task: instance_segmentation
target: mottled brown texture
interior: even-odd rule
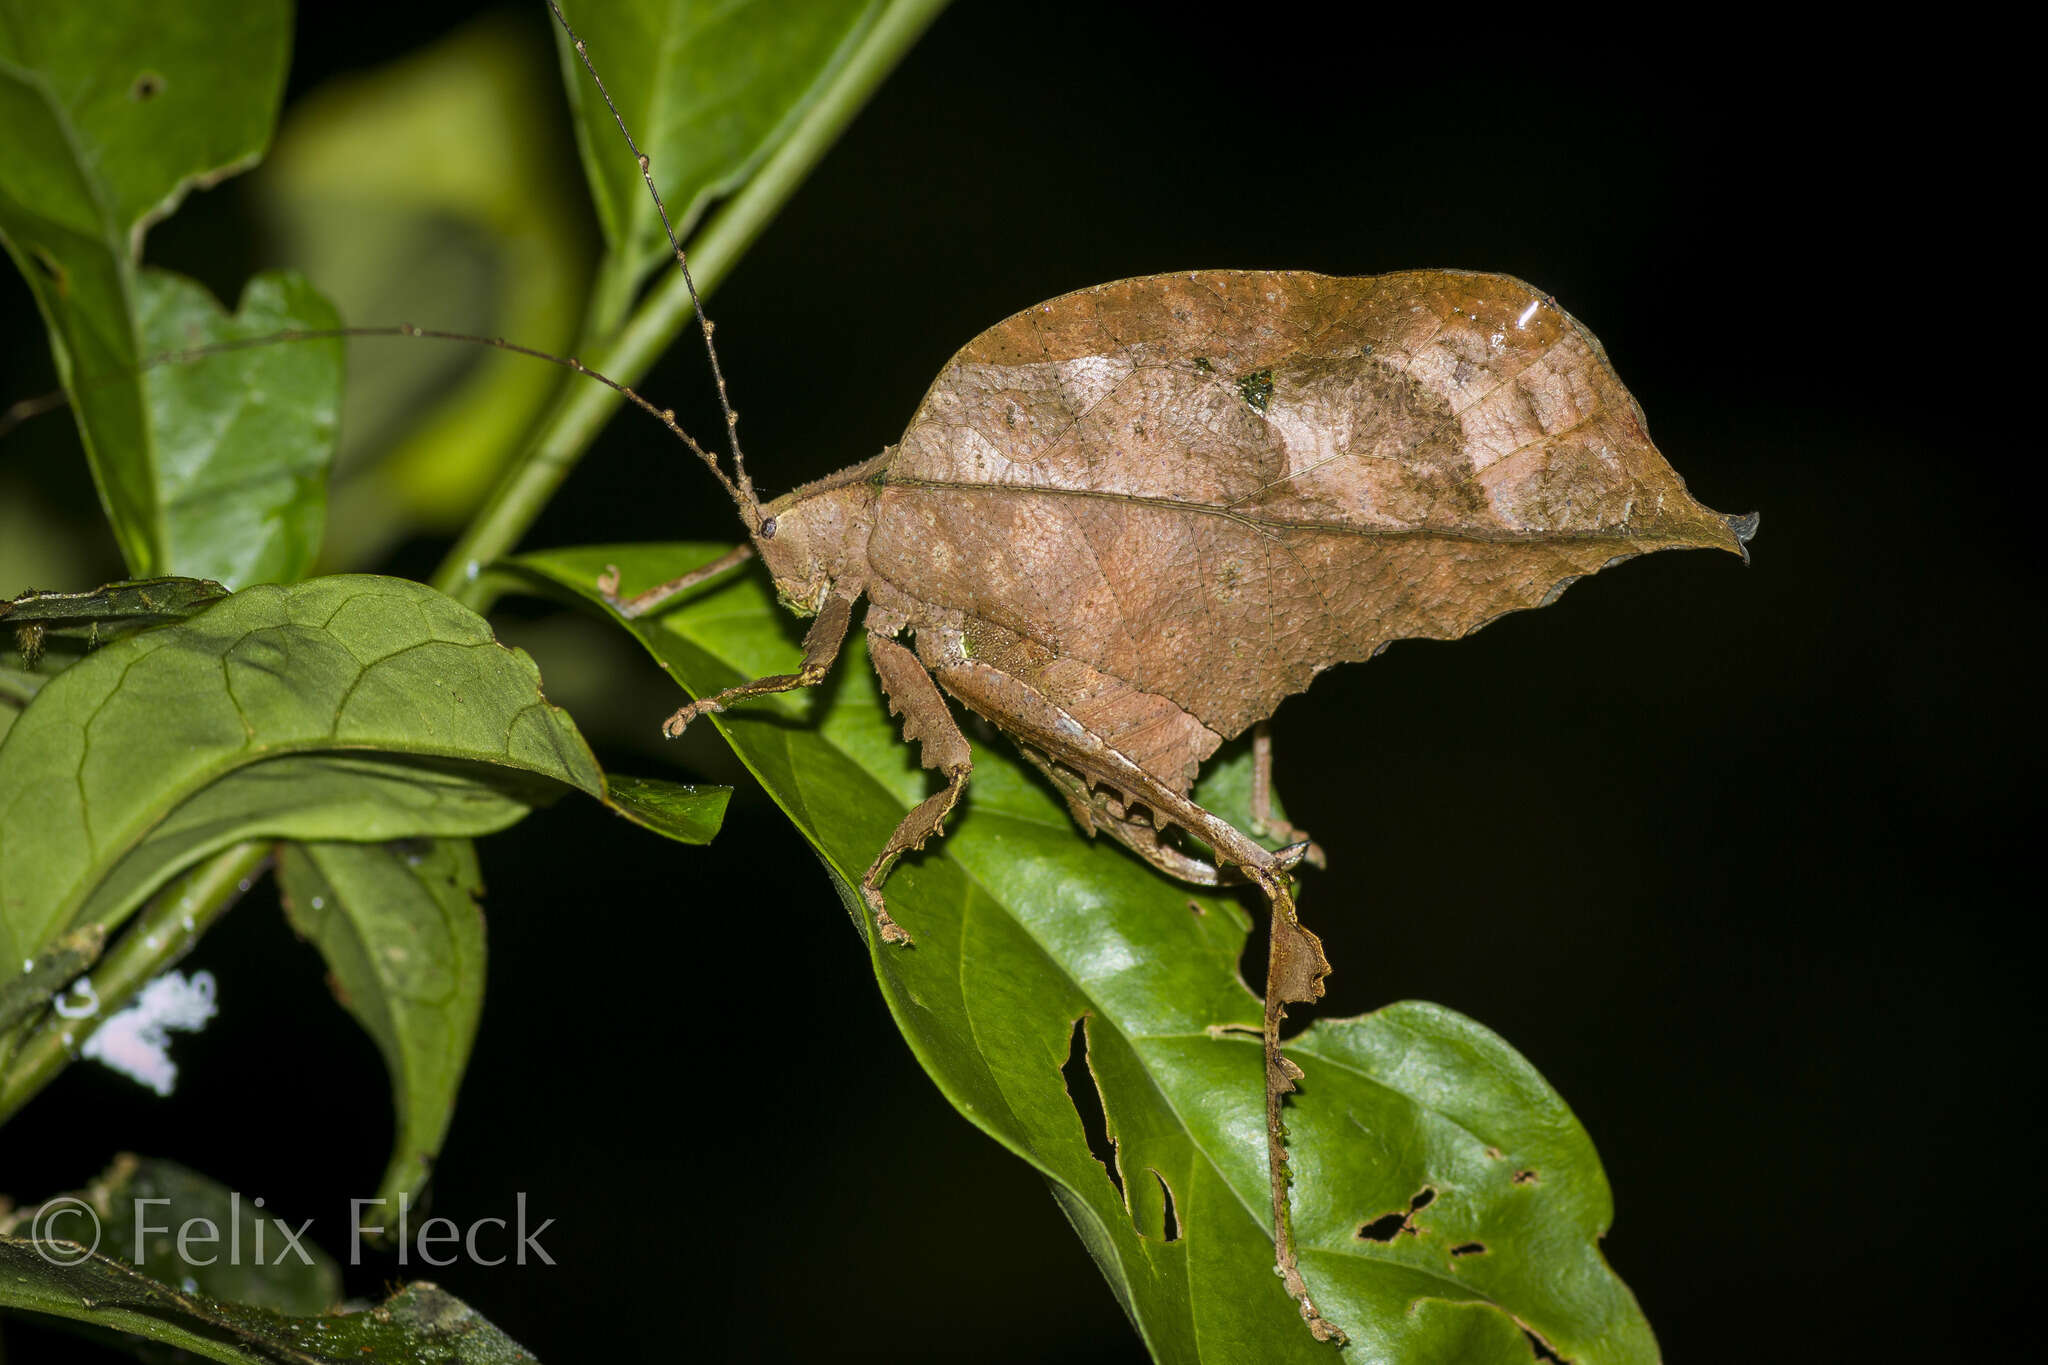
[[[1740,547],[1726,519],[1699,506],[1648,440],[1639,412],[1591,335],[1532,288],[1501,276],[1424,272],[1346,281],[1308,274],[1226,272],[1152,277],[1088,289],[1016,315],[966,346],[933,386],[888,463],[865,556],[875,601],[960,613],[1179,706],[1209,732],[1187,731],[1167,776],[1178,777],[1333,663],[1366,658],[1396,637],[1456,638],[1510,610],[1538,605],[1564,584],[1617,558],[1674,546]]]
[[[1204,883],[1230,872],[1256,883],[1274,910],[1265,1017],[1268,1140],[1278,1268],[1318,1336],[1340,1335],[1316,1314],[1295,1264],[1288,1214],[1282,1099],[1299,1075],[1278,1048],[1286,1005],[1319,999],[1329,964],[1295,914],[1287,874],[1308,844],[1274,855],[1188,798],[1201,762],[1333,664],[1368,658],[1397,638],[1457,638],[1510,611],[1549,604],[1576,578],[1642,552],[1692,546],[1740,553],[1755,524],[1704,509],[1651,443],[1640,412],[1590,333],[1538,291],[1507,276],[1437,271],[1343,280],[1293,271],[1157,275],[1082,290],[1014,315],[960,350],[932,386],[896,448],[758,509],[740,494],[748,526],[786,604],[820,618],[807,638],[803,673],[761,680],[683,708],[668,729],[735,699],[816,682],[837,649],[853,601],[868,596],[870,647],[893,708],[948,784],[909,815],[862,880],[883,939],[909,941],[885,910],[880,883],[897,858],[935,833],[969,777],[967,749],[931,680],[1016,740],[1090,834],[1103,829],[1168,874]],[[1214,855],[1207,863],[1168,837],[1177,828],[1198,837]],[[1260,744],[1257,788],[1263,822],[1269,754]],[[910,629],[916,655],[887,638]]]

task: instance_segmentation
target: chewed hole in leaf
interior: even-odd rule
[[[1381,1243],[1390,1243],[1403,1232],[1414,1232],[1408,1223],[1408,1214],[1397,1210],[1360,1226],[1356,1234],[1359,1239]]]
[[[1389,1212],[1361,1225],[1355,1235],[1358,1239],[1385,1244],[1390,1243],[1399,1235],[1420,1236],[1420,1230],[1412,1223],[1412,1216],[1434,1202],[1437,1193],[1433,1187],[1425,1186],[1411,1199],[1408,1209]]]
[[[1452,1247],[1449,1254],[1453,1257],[1462,1257],[1485,1254],[1488,1249],[1483,1242],[1472,1241]]]
[[[1523,1169],[1517,1171],[1512,1178],[1512,1183],[1524,1186],[1538,1183],[1538,1176],[1533,1170]]]
[[[1164,1202],[1164,1240],[1168,1243],[1178,1242],[1182,1235],[1175,1198],[1170,1186],[1163,1174],[1154,1169],[1152,1173],[1159,1184]]]
[[[131,100],[137,102],[147,102],[163,92],[166,83],[162,75],[153,71],[144,71],[137,76],[128,93]]]
[[[1125,1189],[1118,1165],[1115,1145],[1109,1134],[1105,1106],[1097,1083],[1088,1062],[1087,1017],[1084,1013],[1074,1022],[1068,1055],[1061,1068],[1062,1077],[1070,1100],[1082,1125],[1090,1153],[1104,1168],[1120,1200],[1125,1199]]]
[[[1560,1355],[1540,1336],[1524,1326],[1522,1330],[1530,1345],[1534,1359],[1541,1361],[1555,1362],[1559,1365],[1571,1365],[1569,1359]]]

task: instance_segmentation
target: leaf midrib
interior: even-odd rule
[[[1691,544],[1674,537],[1649,537],[1621,530],[1531,532],[1490,534],[1478,531],[1425,526],[1403,527],[1372,527],[1340,522],[1299,521],[1245,514],[1227,507],[1151,495],[1066,487],[915,479],[889,476],[883,487],[936,492],[963,492],[1098,500],[1153,509],[1222,517],[1263,534],[1302,532],[1353,535],[1366,539],[1434,538],[1490,545],[1544,545],[1556,543],[1613,543],[1675,548]]]

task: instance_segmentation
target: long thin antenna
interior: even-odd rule
[[[148,356],[137,367],[138,372],[164,365],[188,364],[216,355],[284,343],[371,337],[404,337],[457,342],[486,346],[556,365],[604,384],[661,423],[700,459],[734,500],[751,499],[751,489],[744,494],[727,476],[716,458],[679,425],[672,409],[660,408],[633,389],[588,366],[575,357],[564,357],[496,337],[419,327],[409,324],[347,326],[329,329],[290,329],[260,336],[237,338]],[[64,390],[60,390],[16,402],[0,414],[0,439],[26,420],[64,406],[69,398]],[[79,381],[80,390],[128,377],[124,375]]]
[[[713,339],[714,325],[705,312],[687,261],[687,254],[677,238],[664,203],[652,176],[650,156],[641,151],[592,61],[585,41],[578,36],[556,0],[547,0],[551,10],[585,66],[635,158],[684,279],[704,339],[727,429],[743,509],[758,524],[759,503],[744,465],[737,429],[738,416],[731,404]]]

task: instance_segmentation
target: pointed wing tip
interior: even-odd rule
[[[1746,566],[1750,561],[1748,544],[1756,534],[1760,523],[1760,512],[1754,511],[1744,515],[1731,515],[1724,518],[1728,527],[1737,540],[1737,550]]]

